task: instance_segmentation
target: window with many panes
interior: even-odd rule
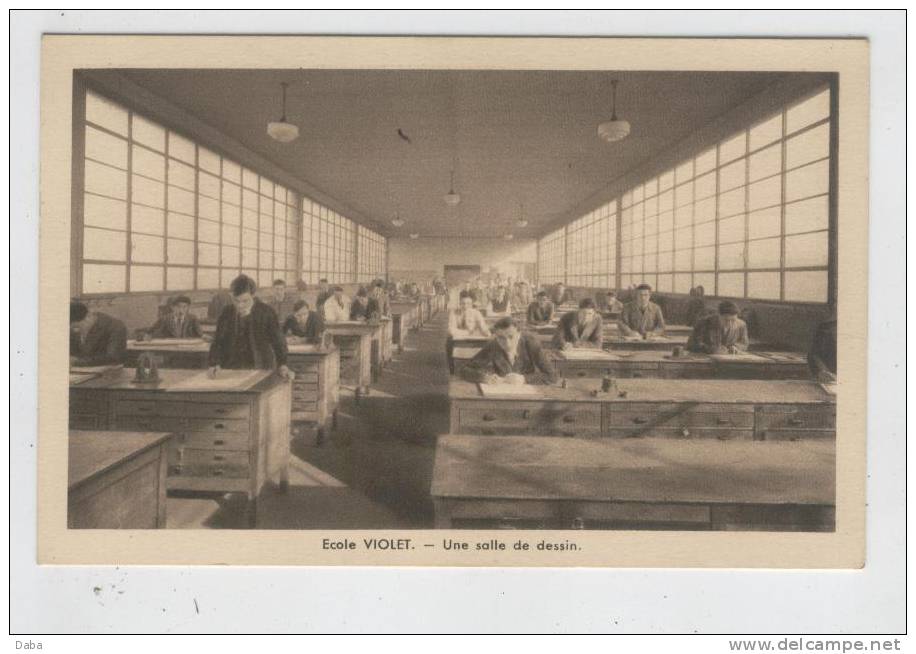
[[[814,302],[828,301],[828,237],[830,142],[830,90],[822,90],[788,106],[667,171],[625,192],[621,199],[621,285],[626,286],[647,282],[662,292],[687,293],[693,286],[702,285],[708,294],[729,297]]]
[[[81,290],[84,294],[173,290],[214,289],[226,286],[239,272],[246,272],[264,286],[276,278],[295,281],[298,234],[298,198],[291,191],[190,140],[90,90],[85,96],[83,209],[80,258]]]
[[[561,228],[544,237],[539,241],[538,254],[538,278],[540,283],[547,285],[565,281],[566,269],[566,228]]]
[[[357,274],[355,264],[357,237],[356,223],[328,208],[307,198],[302,199],[302,266],[301,273],[302,279],[308,283],[317,283],[319,279],[326,278],[332,283],[350,283],[355,281]]]
[[[616,237],[617,203],[612,201],[570,223],[566,228],[567,250],[567,283],[574,286],[616,287]]]
[[[358,263],[358,282],[368,282],[378,279],[384,279],[386,275],[386,238],[373,231],[360,225],[358,229],[358,241],[357,245]]]

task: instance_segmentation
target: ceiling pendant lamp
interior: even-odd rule
[[[516,223],[519,228],[525,228],[528,224],[528,220],[525,218],[523,205],[520,201],[520,210],[519,217]]]
[[[409,238],[415,240],[419,238],[420,234],[418,233],[410,233],[409,236]]]
[[[399,213],[398,215],[397,213],[395,218],[391,220],[392,225],[399,228],[403,226],[405,223],[405,221],[399,217]]]
[[[444,195],[443,199],[446,204],[451,207],[457,206],[461,200],[461,196],[454,191],[454,170],[452,170],[450,180],[450,188],[448,193]]]
[[[626,138],[630,132],[630,123],[625,120],[618,120],[616,112],[616,99],[618,80],[611,81],[613,95],[612,112],[611,120],[598,125],[597,131],[599,138],[607,142],[615,142]]]
[[[281,85],[282,89],[282,115],[279,121],[275,122],[269,122],[267,126],[267,132],[270,137],[277,141],[284,143],[288,143],[299,137],[299,128],[295,125],[287,122],[286,115],[286,94],[288,83],[282,81]]]

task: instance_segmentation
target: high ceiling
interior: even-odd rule
[[[390,237],[419,231],[423,236],[498,236],[511,230],[518,237],[539,236],[547,226],[613,180],[782,77],[779,73],[594,72],[540,71],[156,70],[122,70],[131,80],[170,101],[346,205],[385,224]],[[618,114],[632,123],[632,134],[622,142],[607,144],[596,137],[597,124],[611,118],[611,78],[619,78]],[[280,118],[280,81],[289,82],[287,119],[300,127],[300,138],[289,144],[274,143],[266,134],[266,122]],[[452,168],[461,203],[452,209],[443,202]],[[398,230],[389,223],[397,212],[408,223]],[[529,227],[515,228],[522,206]]]

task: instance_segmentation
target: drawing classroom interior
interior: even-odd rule
[[[68,526],[74,528],[259,529],[416,529],[443,528],[830,531],[835,529],[837,230],[837,78],[831,74],[766,72],[372,70],[92,69],[74,75],[70,338]]]

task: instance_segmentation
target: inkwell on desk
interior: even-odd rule
[[[158,370],[158,358],[151,352],[142,352],[139,356],[137,361],[135,377],[132,381],[136,384],[140,384],[152,386],[158,385],[160,381]]]

